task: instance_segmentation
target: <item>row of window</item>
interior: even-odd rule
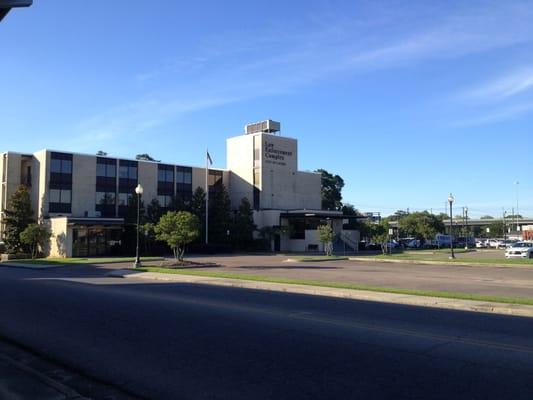
[[[100,177],[116,178],[116,165],[108,163],[103,163],[97,162],[96,175]],[[136,166],[128,165],[121,165],[119,168],[119,177],[127,179],[137,180],[138,169]],[[176,183],[191,184],[192,182],[192,171],[177,170],[176,175]],[[163,182],[174,182],[174,170],[173,169],[158,169],[158,181]],[[61,162],[61,164],[65,162],[70,163],[72,162],[68,160],[56,160]],[[71,172],[71,165],[69,167]]]
[[[55,203],[70,204],[71,202],[71,190],[67,189],[50,189],[50,196],[49,200],[51,203]]]
[[[96,192],[96,205],[115,205],[117,200],[117,195],[113,192]],[[118,206],[127,206],[131,202],[133,195],[132,193],[118,193]]]
[[[176,183],[181,184],[192,184],[192,171],[185,171],[178,169],[176,172]],[[174,183],[174,173],[173,169],[158,169],[158,181],[163,182]]]
[[[51,158],[51,160],[50,171],[53,173],[72,174],[72,160],[63,159]]]

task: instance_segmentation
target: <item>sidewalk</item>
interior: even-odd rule
[[[130,279],[156,280],[168,282],[223,286],[241,288],[310,295],[334,297],[357,300],[381,302],[407,305],[448,309],[476,312],[480,312],[529,317],[533,317],[533,306],[527,305],[489,302],[411,295],[349,289],[293,284],[278,283],[200,276],[146,272],[138,272],[130,270],[118,270],[109,272],[109,276]]]
[[[86,399],[78,393],[65,385],[46,376],[40,372],[2,353],[0,353],[0,398],[5,399],[29,399],[52,400],[75,399],[79,400]]]
[[[11,342],[0,338],[0,399],[19,400],[28,399],[51,400],[80,400],[99,399],[132,400],[135,398],[128,395],[119,389],[100,382],[95,381],[51,360],[42,357]]]

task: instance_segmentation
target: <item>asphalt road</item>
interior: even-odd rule
[[[230,256],[203,258],[197,256],[196,261],[218,261],[224,267],[214,268],[209,268],[210,271],[270,276],[295,279],[305,279],[332,282],[352,283],[394,288],[472,293],[488,295],[529,298],[533,297],[533,268],[524,266],[477,266],[443,265],[353,261],[317,262],[295,263],[283,262],[288,256]]]
[[[101,276],[104,271],[82,266],[43,271],[0,268],[0,335],[17,341],[84,374],[115,385],[141,397],[156,399],[510,399],[533,399],[533,319],[440,310],[297,295],[217,287],[129,281]]]

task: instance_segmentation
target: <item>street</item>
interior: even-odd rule
[[[417,399],[531,399],[533,395],[533,319],[385,304],[239,289],[126,280],[106,277],[107,269],[88,266],[70,266],[43,271],[0,268],[0,335],[98,380],[113,385],[141,398],[162,399]]]

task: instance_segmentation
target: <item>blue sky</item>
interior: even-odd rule
[[[533,216],[533,16],[532,1],[231,1],[59,1],[35,0],[32,8],[13,10],[0,24],[0,149],[28,152],[46,148],[93,153],[99,150],[128,158],[144,151],[163,161],[203,166],[204,148],[208,145],[216,166],[225,167],[225,137],[241,134],[245,123],[271,118],[282,122],[282,135],[299,138],[299,167],[303,170],[326,169],[345,178],[344,200],[365,211],[380,211],[388,215],[398,209],[443,211],[448,192],[454,192],[457,207],[468,205],[471,215],[498,214],[515,206],[518,186],[520,213]]]

